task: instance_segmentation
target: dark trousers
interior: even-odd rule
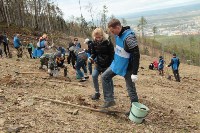
[[[28,48],[28,53],[29,51],[30,58],[32,58],[32,48]]]
[[[177,70],[173,70],[173,73],[175,78],[177,82],[180,82],[180,78],[179,71]]]
[[[76,56],[75,56],[74,52],[71,52],[71,50],[67,59],[68,64],[70,64],[71,61],[72,63],[73,68],[75,65]]]
[[[2,50],[0,48],[0,55],[2,58]]]
[[[17,56],[18,58],[22,58],[22,54],[23,52],[21,47],[16,47],[17,51]]]
[[[9,48],[7,43],[3,42],[4,47],[4,51],[7,57],[7,50],[9,54]]]

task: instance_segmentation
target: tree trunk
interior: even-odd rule
[[[8,28],[10,24],[8,17],[7,10],[6,9],[7,3],[4,2],[4,0],[2,0],[3,8],[6,20]]]
[[[49,27],[49,30],[52,31],[50,20],[50,5],[48,5],[48,0],[46,0],[47,13],[47,19]]]
[[[35,21],[35,28],[34,26],[35,30],[38,30],[38,16],[37,3],[36,5],[37,1],[38,0],[34,0],[34,3],[35,13],[34,17]]]

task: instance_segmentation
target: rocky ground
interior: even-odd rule
[[[69,64],[68,68],[69,72],[68,72],[71,82],[63,77],[62,69],[58,78],[50,78],[45,70],[42,71],[38,69],[39,65],[39,59],[28,59],[26,56],[18,60],[13,54],[13,58],[6,58],[0,59],[0,133],[12,132],[31,133],[53,133],[76,132],[104,132],[114,132],[127,133],[131,132],[144,133],[149,133],[153,132],[157,133],[164,132],[171,133],[178,132],[176,133],[189,132],[196,133],[200,132],[200,67],[190,66],[181,63],[180,69],[181,83],[175,81],[173,76],[171,81],[167,79],[168,75],[172,75],[170,68],[165,68],[165,76],[159,76],[157,71],[153,70],[148,70],[148,66],[152,60],[152,58],[147,56],[142,56],[141,61],[141,65],[139,65],[145,69],[139,69],[139,79],[136,84],[139,97],[139,101],[149,107],[150,111],[143,124],[136,124],[132,122],[122,113],[111,115],[92,111],[85,109],[74,107],[68,105],[56,104],[49,101],[35,99],[35,97],[39,97],[73,103],[73,104],[82,105],[90,107],[97,107],[103,104],[103,98],[102,94],[99,101],[93,101],[89,98],[94,92],[92,85],[92,79],[91,75],[87,82],[81,83],[75,79],[75,72]],[[129,100],[126,89],[124,79],[121,77],[117,76],[114,78],[115,90],[115,99],[117,104],[113,108],[121,111],[125,111],[129,110]],[[36,72],[31,74],[20,74],[20,72]]]

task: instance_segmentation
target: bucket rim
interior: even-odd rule
[[[139,102],[132,102],[132,107],[134,104],[135,107],[141,111],[143,111],[148,112],[149,110],[149,108],[145,105]],[[145,110],[142,109],[136,106],[134,103],[138,103],[144,106],[145,106]]]

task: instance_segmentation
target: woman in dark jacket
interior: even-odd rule
[[[92,73],[93,82],[95,90],[95,94],[92,96],[92,100],[98,100],[100,96],[99,89],[98,77],[100,73],[103,73],[110,65],[113,59],[114,53],[114,49],[113,45],[109,39],[109,37],[101,28],[97,28],[93,31],[92,35],[93,39],[93,43],[91,51],[91,57],[88,58],[88,61],[91,62],[95,62],[95,67],[93,72]],[[110,83],[113,84],[113,82]]]

